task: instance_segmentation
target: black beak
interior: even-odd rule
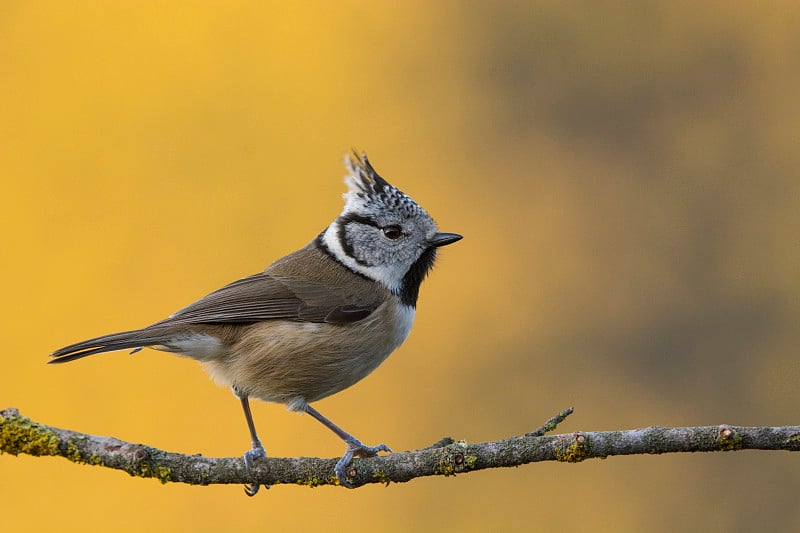
[[[462,239],[462,235],[451,233],[440,232],[435,234],[432,238],[428,240],[429,246],[433,248],[439,247],[451,244],[456,242]]]

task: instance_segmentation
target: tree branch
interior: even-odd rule
[[[446,438],[427,448],[372,458],[356,459],[349,468],[348,476],[354,487],[373,483],[405,482],[417,477],[440,475],[446,476],[491,468],[507,467],[542,461],[578,462],[586,459],[622,455],[725,451],[750,449],[800,451],[800,426],[763,427],[715,426],[671,428],[657,427],[621,431],[583,432],[545,436],[573,412],[571,408],[560,413],[533,432],[496,441],[473,444]],[[303,458],[268,458],[257,462],[251,476],[246,472],[242,458],[212,458],[168,452],[144,445],[125,442],[114,438],[94,436],[41,424],[19,414],[16,408],[0,411],[0,452],[38,456],[60,456],[77,463],[97,465],[122,470],[133,476],[158,478],[162,483],[175,482],[204,485],[215,484],[243,484],[256,481],[263,484],[338,485],[333,469],[338,459]]]

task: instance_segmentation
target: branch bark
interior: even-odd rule
[[[534,432],[495,441],[473,444],[446,438],[427,448],[372,458],[355,459],[349,468],[348,476],[354,487],[372,483],[406,482],[417,477],[441,475],[446,476],[491,468],[507,467],[542,461],[578,462],[588,459],[622,455],[730,451],[750,449],[800,451],[800,426],[760,427],[744,427],[727,425],[671,428],[657,427],[621,431],[579,432],[545,436],[573,412],[570,408],[553,417]],[[332,472],[338,459],[309,458],[268,458],[257,462],[252,475],[246,472],[242,458],[212,458],[168,452],[149,446],[47,426],[20,415],[18,409],[8,408],[0,412],[0,452],[38,456],[60,456],[77,463],[89,464],[122,470],[133,476],[158,478],[162,483],[175,482],[204,485],[215,484],[242,484],[256,482],[268,485],[293,484],[312,486],[340,484]]]

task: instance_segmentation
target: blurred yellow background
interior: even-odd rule
[[[51,350],[99,334],[141,327],[305,244],[331,221],[342,207],[342,155],[352,147],[366,150],[378,171],[425,206],[443,229],[466,237],[446,250],[422,290],[415,328],[406,344],[365,381],[316,407],[370,445],[385,442],[398,451],[426,446],[446,435],[477,442],[524,433],[571,404],[577,411],[558,431],[623,429],[653,425],[796,425],[800,376],[800,149],[800,8],[797,3],[659,2],[636,3],[112,2],[4,2],[0,6],[0,135],[3,331],[0,407],[17,406],[25,415],[52,425],[208,456],[238,456],[250,445],[239,403],[192,362],[154,351],[108,354],[61,366],[44,365]],[[239,486],[194,487],[140,479],[55,458],[0,457],[0,508],[4,531],[50,530],[506,530],[707,531],[800,529],[800,460],[790,453],[745,453],[616,458],[573,465],[550,463],[354,490],[278,486],[250,500]],[[256,402],[253,415],[270,456],[340,456],[342,443],[314,420]]]

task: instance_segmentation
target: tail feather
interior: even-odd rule
[[[155,331],[145,329],[116,333],[102,336],[87,340],[64,347],[53,352],[49,363],[53,364],[68,362],[88,356],[113,351],[129,349],[139,349],[150,346],[158,345],[169,339],[162,334],[158,336]]]

